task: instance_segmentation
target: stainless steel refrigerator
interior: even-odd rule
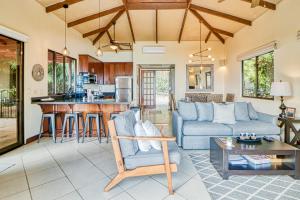
[[[116,101],[119,102],[131,102],[132,100],[132,92],[133,94],[132,87],[133,87],[132,82],[132,77],[130,76],[119,76],[115,78],[116,88]]]

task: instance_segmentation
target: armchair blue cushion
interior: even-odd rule
[[[119,114],[114,120],[115,125],[117,134],[121,136],[135,136],[134,131],[134,126],[136,122],[134,112],[132,111],[126,111],[126,112]],[[135,155],[138,150],[138,146],[137,141],[133,140],[127,140],[124,139],[120,140],[120,146],[123,158],[131,155]]]
[[[164,164],[163,152],[152,148],[150,151],[146,152],[139,151],[134,155],[128,156],[124,158],[124,161],[126,169],[134,169],[138,167],[156,165],[160,165]],[[178,148],[177,144],[174,142],[168,142],[168,146],[170,163],[171,163],[179,165],[181,157]]]

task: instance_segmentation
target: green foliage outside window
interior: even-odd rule
[[[72,58],[68,57],[64,57],[60,54],[49,50],[48,55],[50,59],[48,62],[48,94],[52,94],[65,93],[69,90],[69,88],[75,89],[76,64],[76,60]]]
[[[273,63],[274,51],[245,60],[243,60],[242,64],[243,64],[242,68],[243,88],[243,96],[246,97],[259,98],[270,99],[274,98],[270,95],[271,85],[272,81],[273,83],[274,77],[274,65]]]

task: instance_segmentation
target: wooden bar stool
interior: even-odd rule
[[[68,136],[70,137],[72,135],[73,129],[73,125],[75,125],[75,133],[77,141],[79,144],[79,139],[80,135],[79,130],[79,122],[81,119],[82,126],[84,131],[85,124],[84,126],[84,118],[82,113],[80,112],[73,112],[71,113],[65,113],[64,122],[63,121],[62,131],[62,135],[61,142],[63,142],[64,138],[64,137],[66,130],[67,120],[69,124],[69,132]]]
[[[93,121],[94,119],[96,123],[96,127],[97,135],[99,143],[101,143],[101,136],[103,133],[105,137],[106,135],[105,130],[105,126],[104,122],[103,113],[102,112],[99,112],[95,113],[87,113],[86,118],[83,134],[83,137],[82,141],[83,143],[86,136],[87,129],[89,129],[89,133],[91,137],[93,133]]]
[[[56,144],[56,121],[58,117],[61,119],[61,123],[62,122],[62,118],[61,114],[63,113],[59,112],[54,112],[52,113],[43,113],[42,115],[40,127],[40,132],[38,138],[38,144],[40,141],[40,139],[42,135],[44,132],[44,120],[46,120],[47,119],[49,123],[49,133],[53,134],[52,135],[53,140]]]

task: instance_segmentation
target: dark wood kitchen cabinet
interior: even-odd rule
[[[117,62],[119,63],[114,62],[112,63],[104,63],[104,84],[115,84],[115,78],[118,76],[132,76],[133,74],[133,63],[129,62]]]
[[[104,63],[101,61],[88,55],[79,55],[79,72],[90,72],[88,73],[97,75],[97,83],[102,84],[103,84],[104,78]]]

